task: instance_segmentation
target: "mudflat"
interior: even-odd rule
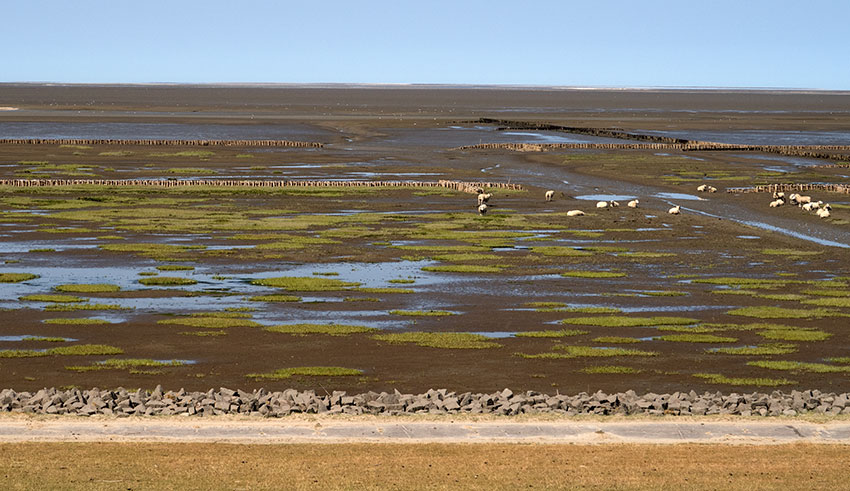
[[[813,190],[812,200],[831,204],[831,216],[823,219],[794,205],[770,208],[770,193],[727,193],[728,188],[774,184],[849,183],[841,159],[818,159],[756,152],[594,148],[517,152],[506,149],[457,149],[482,143],[596,143],[585,135],[506,128],[479,121],[489,118],[700,137],[708,141],[747,137],[757,143],[850,145],[850,103],[845,93],[729,91],[607,91],[408,87],[389,88],[315,87],[28,86],[0,85],[0,106],[19,108],[0,113],[0,138],[46,139],[42,143],[0,144],[0,179],[63,180],[62,185],[0,187],[0,220],[0,386],[28,391],[51,386],[208,389],[212,387],[421,392],[440,386],[456,391],[532,390],[549,393],[635,390],[639,392],[805,390],[848,392],[850,289],[850,199],[843,193]],[[322,143],[322,148],[267,148],[254,145],[214,146],[50,142],[54,139],[283,139]],[[475,194],[433,185],[441,180],[477,183],[492,196],[482,216]],[[233,181],[234,185],[127,185],[126,179],[161,181]],[[310,181],[316,185],[256,186],[237,182]],[[522,190],[503,189],[487,183],[519,184]],[[716,194],[696,191],[702,183],[718,188]]]

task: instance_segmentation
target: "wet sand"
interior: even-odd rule
[[[63,147],[48,145],[0,145],[0,178],[88,173],[100,178],[193,178],[192,172],[209,172],[218,179],[487,180],[522,184],[527,193],[495,195],[488,219],[475,220],[474,195],[422,194],[399,188],[363,195],[166,193],[153,198],[200,200],[192,203],[144,205],[136,218],[172,205],[175,213],[198,207],[199,214],[251,210],[252,217],[312,215],[365,218],[273,233],[338,240],[268,253],[255,248],[273,239],[232,239],[249,229],[184,228],[156,215],[166,229],[137,228],[123,210],[87,220],[59,214],[86,200],[108,200],[112,192],[4,189],[3,272],[34,272],[42,278],[3,287],[0,336],[61,337],[122,348],[122,358],[193,361],[191,365],[143,370],[71,371],[68,366],[93,365],[110,355],[0,358],[0,386],[31,391],[45,386],[206,388],[213,387],[284,389],[290,387],[334,390],[422,392],[437,386],[459,391],[528,390],[551,392],[718,390],[765,391],[774,387],[740,379],[786,379],[778,388],[847,391],[850,386],[842,363],[827,360],[847,356],[846,307],[832,307],[833,315],[808,314],[803,318],[740,317],[727,312],[746,307],[816,308],[803,302],[822,298],[805,290],[847,289],[834,283],[849,275],[845,246],[850,245],[849,209],[836,208],[828,222],[792,207],[769,209],[767,195],[731,195],[722,189],[761,181],[848,182],[846,169],[818,169],[766,155],[761,159],[720,152],[570,151],[523,153],[451,149],[481,142],[531,142],[565,136],[552,133],[513,134],[468,121],[483,117],[506,117],[572,125],[665,130],[848,132],[850,104],[845,94],[678,91],[559,91],[396,88],[60,87],[2,86],[0,104],[21,108],[0,114],[0,124],[60,123],[67,130],[77,124],[130,125],[188,125],[186,132],[237,129],[244,135],[288,135],[325,144],[323,149],[216,148],[206,157],[140,146]],[[157,323],[174,316],[238,308],[265,326],[301,322],[357,324],[393,331],[486,333],[503,347],[495,349],[444,349],[380,342],[370,334],[289,336],[253,327],[232,327],[217,336],[185,335],[190,329]],[[537,311],[528,302],[562,302],[568,309],[618,308],[624,316],[672,316],[696,318],[697,333],[731,338],[735,341],[667,342],[660,337],[682,333],[663,325],[618,327],[559,324],[561,320],[602,312]],[[298,303],[248,302],[246,296],[276,293],[249,283],[266,276],[309,275],[328,271],[347,281],[365,281],[367,287],[412,287],[415,294],[336,292],[299,293]],[[52,293],[57,284],[70,283],[121,283],[122,293],[82,295],[92,303],[118,304],[134,310],[57,313],[45,310],[46,303],[18,302],[20,296]],[[423,272],[420,267],[446,263],[435,253],[398,250],[391,245],[475,246],[499,258],[470,260],[462,264],[509,266],[507,272],[477,275]],[[96,249],[105,243],[200,244],[233,252],[219,254],[187,254],[182,261]],[[359,377],[252,380],[245,375],[303,366],[340,366],[363,370]],[[138,273],[173,263],[195,267],[194,271],[159,274],[195,278],[199,284],[179,289],[140,287]],[[795,281],[751,294],[716,294],[722,287],[690,280],[731,276]],[[566,346],[650,350],[656,356],[525,358],[516,354],[561,353]],[[766,360],[829,364],[834,372],[772,370],[747,364]],[[719,355],[707,349],[775,346],[784,344],[784,355]],[[596,211],[595,202],[609,195],[640,197],[641,207]],[[535,245],[596,249],[592,255],[562,258],[533,252]],[[89,316],[111,320],[111,325],[73,326],[42,323],[47,318]],[[454,222],[465,232],[483,234],[480,242],[438,238],[443,222]],[[586,333],[564,338],[514,337],[514,332],[577,329]],[[388,313],[397,310],[449,310],[457,316],[406,318]],[[48,349],[60,344],[31,340],[0,343],[0,349]],[[561,277],[576,269],[622,273],[606,279]],[[718,186],[722,191],[711,195],[695,193],[702,181]],[[817,198],[839,204],[850,201],[847,196],[826,194]],[[589,212],[579,221],[563,216],[571,208]],[[592,368],[627,367],[624,373],[595,373]],[[494,235],[530,231],[532,240]],[[665,212],[673,204],[682,205],[683,214],[674,218]],[[713,381],[698,374],[721,374],[733,381]],[[542,200],[546,189],[558,191],[554,203]],[[414,280],[410,285],[389,283],[390,279]],[[615,336],[633,341],[594,341]],[[74,167],[53,168],[28,161]]]

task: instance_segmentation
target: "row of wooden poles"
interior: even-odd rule
[[[490,189],[523,190],[522,186],[518,184],[495,182],[466,182],[449,180],[429,181],[346,181],[324,180],[245,180],[177,179],[1,179],[0,186],[25,187],[44,187],[77,186],[85,185],[90,186],[119,187],[128,186],[157,187],[252,187],[270,188],[293,187],[383,187],[410,188],[446,188],[469,193],[476,193],[484,189]]]
[[[267,147],[288,147],[311,148],[321,148],[325,145],[318,142],[279,140],[227,140],[145,139],[0,139],[0,144],[34,145],[43,144],[76,145],[95,145],[160,146],[200,146],[204,147],[213,146]]]
[[[748,187],[727,188],[727,192],[732,193],[768,193],[798,191],[802,192],[813,191],[821,191],[848,194],[850,194],[850,185],[821,183],[809,183],[805,184],[793,183],[782,183],[778,184],[773,184]]]

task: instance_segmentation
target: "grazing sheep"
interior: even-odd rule
[[[828,203],[826,203],[821,206],[821,209],[828,211],[831,211],[832,208],[830,204]]]
[[[676,205],[668,210],[668,213],[671,214],[676,215],[680,214],[680,205]]]
[[[487,203],[492,196],[492,194],[490,193],[481,193],[479,194],[478,195],[478,201],[479,205],[482,204]]]
[[[584,216],[585,214],[583,211],[579,210],[571,210],[567,212],[567,216],[573,217],[576,216]]]
[[[771,202],[770,203],[770,207],[773,208],[777,207],[785,205],[784,204],[784,200],[780,199],[782,198],[778,198]]]
[[[717,188],[713,186],[708,186],[707,190],[711,193],[715,193],[717,192]]]
[[[483,215],[487,213],[488,207],[486,204],[483,203],[478,206],[478,211],[480,215]]]
[[[708,185],[707,184],[703,184],[697,187],[697,189],[698,192],[703,192],[707,191],[708,187]]]
[[[599,201],[598,203],[597,201],[596,207],[600,209],[608,208],[609,207],[609,203],[606,201]]]
[[[609,202],[609,205],[612,207],[618,207],[621,205],[616,201],[613,200]]]
[[[639,203],[639,200],[635,199],[636,200],[632,200],[627,203],[627,206],[633,208],[637,208]]]
[[[554,196],[555,192],[554,190],[548,190],[547,192],[546,190],[545,197],[546,201],[548,202],[552,201]]]
[[[796,201],[799,205],[800,204],[810,203],[812,198],[809,196],[796,195]]]
[[[779,199],[784,199],[785,197],[785,193],[783,192],[774,192],[773,195],[774,200]]]
[[[814,208],[814,203],[809,202],[809,203],[802,204],[801,207],[804,211],[812,211],[815,207]]]
[[[817,215],[821,218],[827,218],[831,216],[830,211],[825,208],[822,208],[817,210]]]

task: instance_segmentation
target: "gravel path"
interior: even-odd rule
[[[830,423],[820,424],[789,420],[781,422],[535,422],[425,422],[291,421],[195,421],[130,419],[73,421],[69,420],[25,420],[0,422],[0,442],[175,442],[198,443],[204,442],[270,444],[291,443],[348,443],[365,442],[388,443],[561,443],[597,444],[626,443],[664,444],[683,443],[762,444],[802,443],[837,444],[850,444],[850,423]]]

